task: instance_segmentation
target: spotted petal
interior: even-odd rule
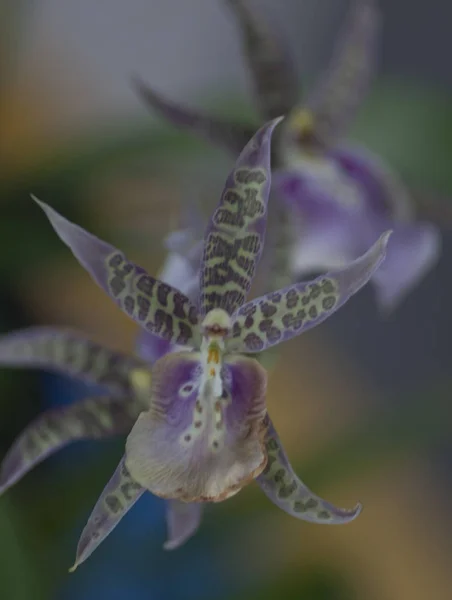
[[[360,514],[362,508],[359,503],[352,509],[344,509],[338,508],[314,494],[297,476],[292,469],[281,442],[269,418],[266,439],[266,448],[268,456],[268,462],[263,472],[255,479],[267,497],[279,507],[290,515],[302,520],[322,524],[344,524],[350,522]]]
[[[270,156],[272,131],[281,119],[276,119],[260,129],[245,147],[227,180],[218,206],[213,214],[206,233],[204,251],[201,270],[201,289],[200,308],[203,315],[215,308],[221,308],[231,314],[244,303],[249,290],[263,249],[267,214],[267,206],[271,183]]]
[[[173,232],[166,240],[166,245],[169,251],[159,275],[159,280],[180,290],[191,302],[196,303],[199,295],[199,268],[203,247],[203,241],[194,239],[196,232],[188,229]],[[151,364],[168,352],[181,348],[170,341],[161,339],[158,335],[143,330],[138,334],[137,347],[137,352],[140,357]]]
[[[127,440],[126,447],[126,464],[134,479],[155,495],[171,499],[179,499],[186,502],[221,501],[231,496],[263,470],[266,460],[262,447],[264,431],[266,375],[262,367],[253,359],[242,357],[231,357],[223,364],[222,377],[222,397],[215,397],[212,388],[206,384],[201,367],[201,355],[197,353],[170,353],[154,364],[150,410],[140,415]]]
[[[126,397],[96,397],[88,398],[69,406],[47,411],[32,422],[23,432],[14,443],[1,464],[0,471],[0,493],[4,492],[14,484],[35,466],[52,454],[74,441],[84,439],[100,439],[120,435],[128,434],[140,413],[148,408],[145,402],[141,401],[140,397],[131,395]]]
[[[327,72],[307,102],[307,108],[314,116],[316,138],[321,140],[329,145],[346,132],[368,89],[376,62],[378,36],[380,28],[380,14],[374,0],[354,0],[343,31],[338,43],[333,52],[333,59]]]
[[[199,527],[202,515],[203,505],[200,503],[187,503],[176,500],[171,500],[167,502],[167,516],[168,538],[164,545],[164,549],[169,550],[174,550],[182,545],[195,534]]]
[[[143,360],[114,351],[94,342],[82,334],[68,329],[45,327],[38,326],[12,332],[0,337],[0,366],[4,366],[16,368],[39,368],[68,375],[86,382],[106,386],[111,393],[124,394],[131,392],[130,377],[135,370],[139,370],[146,366]]]
[[[236,313],[232,339],[230,339],[228,347],[230,351],[249,353],[259,352],[281,342],[292,338],[322,322],[342,306],[348,299],[365,285],[384,259],[390,232],[383,234],[367,253],[343,268],[323,275],[310,282],[295,284],[286,288],[259,298],[246,304]]]
[[[139,79],[133,79],[133,85],[146,105],[174,126],[185,129],[202,139],[215,144],[237,156],[254,132],[254,128],[228,121],[186,108],[167,99]]]
[[[94,280],[115,302],[123,311],[143,328],[166,340],[183,345],[198,345],[197,314],[196,307],[178,290],[148,275],[144,269],[129,261],[122,252],[64,218],[49,206],[34,198],[46,214],[58,236],[71,250],[80,263],[90,274]]]
[[[261,115],[264,120],[272,119],[289,112],[298,100],[298,84],[295,69],[289,53],[284,45],[282,35],[278,35],[257,13],[257,11],[252,11],[247,0],[226,0],[232,9],[238,21],[242,33],[244,54],[252,76],[257,101]]]
[[[132,507],[145,490],[133,479],[122,458],[115,472],[102,493],[83,531],[78,545],[75,564],[70,570],[72,572],[87,559],[105,538],[114,529],[121,519]]]

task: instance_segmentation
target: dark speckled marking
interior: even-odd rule
[[[117,496],[112,493],[112,494],[107,495],[105,498],[105,503],[108,508],[109,511],[114,514],[118,514],[123,508],[123,507],[120,501]]]
[[[167,340],[188,345],[194,336],[193,326],[197,326],[198,320],[197,310],[182,293],[168,285],[152,278],[140,268],[128,262],[122,253],[116,252],[106,261],[109,268],[108,288],[111,294],[124,311],[148,330]]]
[[[337,286],[332,279],[324,278],[315,283],[309,284],[300,290],[295,285],[286,291],[283,298],[281,293],[273,293],[268,295],[263,299],[248,303],[239,314],[234,331],[234,337],[242,338],[246,350],[257,351],[270,346],[278,342],[285,332],[298,332],[306,325],[315,321],[334,308],[338,300],[338,295],[334,295]],[[254,308],[253,319],[247,317]],[[262,346],[258,343],[257,338],[261,338]]]
[[[265,203],[262,197],[263,189],[267,182],[265,170],[241,167],[234,172],[234,186],[224,189],[220,204],[212,216],[212,228],[207,235],[204,249],[201,287],[202,291],[201,304],[204,314],[214,308],[223,308],[231,315],[236,308],[244,303],[255,273],[256,265],[262,251],[263,236],[252,227],[265,215]]]

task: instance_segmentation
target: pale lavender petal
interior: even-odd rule
[[[333,51],[333,57],[327,72],[323,77],[308,100],[307,105],[300,110],[309,110],[314,118],[315,137],[329,145],[346,132],[368,90],[375,68],[380,28],[380,13],[375,0],[354,0],[339,40]]]
[[[86,560],[106,537],[114,529],[121,519],[132,507],[145,490],[133,479],[122,458],[115,472],[102,493],[83,531],[78,544],[75,565],[70,569],[71,573]]]
[[[362,507],[359,503],[352,509],[344,509],[338,508],[316,495],[297,477],[290,464],[280,440],[272,423],[268,417],[268,427],[266,439],[266,448],[268,456],[268,461],[264,471],[255,479],[268,498],[280,508],[293,517],[313,523],[324,524],[345,524],[355,519],[361,513]]]
[[[376,287],[377,301],[382,311],[386,313],[396,307],[420,282],[431,269],[437,264],[441,250],[441,235],[436,226],[425,223],[415,223],[411,224],[393,225],[393,234],[388,246],[386,259],[379,270],[375,272],[372,280]]]
[[[366,225],[368,215],[363,198],[356,184],[350,180],[345,181],[333,173],[328,177],[322,178],[318,175],[307,176],[296,171],[280,171],[273,178],[274,186],[286,208],[296,232],[296,237],[292,245],[291,260],[291,270],[294,280],[300,280],[312,274],[342,267],[356,258],[370,246],[384,229],[380,231],[370,240],[363,243],[361,232]]]
[[[213,214],[206,233],[204,251],[201,270],[201,287],[200,308],[201,314],[205,315],[214,308],[220,308],[231,314],[243,304],[250,289],[253,278],[263,250],[267,215],[267,205],[271,182],[270,156],[272,132],[281,119],[276,119],[260,129],[244,148],[227,180],[218,206]]]
[[[131,389],[130,378],[132,373],[145,367],[145,363],[140,359],[111,350],[91,340],[83,334],[67,329],[36,326],[0,336],[0,365],[15,368],[38,368],[71,376],[86,382],[106,386],[110,392],[121,394],[129,393]]]
[[[123,311],[143,328],[166,340],[182,345],[196,346],[200,340],[197,325],[198,319],[196,307],[178,290],[148,275],[144,269],[129,261],[122,252],[64,218],[49,206],[34,198],[46,214],[58,236],[71,250],[80,263],[90,274],[94,280],[115,302]]]
[[[166,515],[168,530],[168,538],[164,545],[164,550],[174,550],[181,546],[196,533],[200,525],[202,515],[203,507],[202,503],[187,503],[176,500],[167,501],[167,515]]]
[[[397,221],[411,221],[414,217],[414,206],[408,190],[396,172],[395,172],[375,154],[365,148],[354,146],[343,146],[329,153],[329,158],[340,166],[341,170],[345,174],[360,187],[366,210],[372,212],[377,216],[391,218]]]
[[[160,358],[166,354],[174,351],[179,347],[165,340],[163,340],[157,336],[146,332],[140,332],[137,339],[136,346],[136,353],[145,361],[150,365],[152,365]]]
[[[311,273],[342,267],[357,257],[385,231],[391,229],[393,233],[387,251],[385,261],[372,277],[372,282],[376,288],[378,303],[384,312],[393,309],[419,282],[438,260],[441,243],[439,231],[433,225],[415,222],[411,217],[408,193],[402,183],[382,164],[368,154],[342,150],[336,155],[350,182],[360,192],[357,200],[347,203],[338,191],[343,188],[340,183],[327,187],[318,179],[314,185],[310,178],[292,171],[280,172],[273,179],[280,195],[298,222],[298,239],[292,251],[292,272],[299,278]]]
[[[283,36],[276,31],[274,23],[271,24],[260,18],[257,9],[252,11],[249,0],[225,0],[230,5],[238,21],[242,33],[244,54],[250,70],[255,91],[256,100],[262,118],[266,121],[287,114],[299,100],[298,80],[294,63],[284,43]]]
[[[126,464],[134,479],[155,495],[171,499],[178,499],[188,502],[216,502],[224,500],[237,492],[265,467],[265,455],[262,449],[264,432],[266,376],[265,370],[253,359],[230,356],[222,366],[222,397],[215,397],[213,389],[204,382],[200,353],[169,353],[154,365],[153,372],[150,410],[140,415],[127,440],[126,449]]]
[[[394,231],[389,245],[385,262],[372,278],[377,290],[377,300],[382,310],[386,312],[393,309],[420,281],[436,263],[440,255],[441,243],[439,230],[433,225],[414,221],[414,209],[412,199],[407,189],[396,173],[375,155],[361,148],[341,148],[331,154],[332,159],[336,160],[346,174],[360,186],[365,207],[365,217],[357,228],[361,239],[361,248],[366,246],[383,231],[390,228]]]
[[[295,284],[252,301],[241,307],[234,317],[233,336],[228,342],[229,351],[248,353],[259,352],[308,330],[322,322],[342,306],[347,300],[367,283],[384,259],[390,232],[386,232],[363,256],[341,269],[327,273],[310,282]]]
[[[72,405],[47,411],[34,420],[15,441],[3,460],[0,469],[0,493],[4,492],[14,484],[35,466],[51,455],[74,441],[85,439],[101,439],[129,433],[140,413],[148,408],[147,404],[142,402],[139,396],[130,395],[126,397],[94,397],[85,399]]]
[[[178,127],[185,129],[199,137],[215,144],[237,155],[253,134],[255,129],[219,118],[212,117],[206,114],[188,109],[167,99],[136,77],[133,82],[135,88],[146,105],[170,123]]]

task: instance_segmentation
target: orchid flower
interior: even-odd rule
[[[36,465],[71,443],[83,439],[104,439],[129,434],[140,413],[148,408],[148,390],[152,366],[157,359],[176,348],[166,341],[143,330],[138,339],[137,350],[138,358],[114,351],[93,341],[83,333],[61,328],[41,327],[33,327],[0,336],[0,365],[13,367],[38,368],[63,374],[105,390],[105,395],[95,394],[72,405],[46,411],[35,419],[16,440],[0,465],[0,495],[4,493]],[[193,296],[195,290],[199,289],[198,271],[199,261],[195,268],[192,255],[198,252],[197,247],[191,247],[192,231],[188,228],[167,236],[166,245],[169,252],[160,275],[161,280],[170,284],[177,283],[183,292]],[[186,504],[175,500],[166,502],[166,517],[168,529],[168,538],[164,545],[164,549],[175,549],[185,542],[197,529],[201,514],[201,504]]]
[[[84,339],[78,346],[80,352],[68,351],[60,334],[35,339],[30,332],[9,335],[0,340],[0,361],[9,366],[39,366],[69,372],[112,387],[127,403],[132,389],[136,408],[130,410],[130,419],[120,419],[121,428],[130,429],[124,455],[98,501],[80,538],[74,569],[89,556],[145,491],[168,500],[169,549],[177,546],[195,531],[200,521],[202,503],[225,501],[254,479],[269,498],[291,516],[316,523],[348,523],[360,513],[360,504],[349,510],[337,508],[312,493],[294,473],[266,409],[266,372],[254,356],[315,326],[329,317],[364,286],[383,261],[390,232],[384,233],[364,255],[344,267],[309,282],[296,284],[246,302],[264,245],[268,198],[271,184],[270,155],[271,135],[280,118],[263,126],[245,147],[226,182],[221,199],[209,222],[204,240],[198,291],[194,300],[172,285],[152,277],[119,250],[65,219],[49,206],[37,200],[57,234],[100,287],[145,333],[139,344],[149,349],[156,338],[170,345],[151,367],[143,359],[109,358],[108,351],[96,346],[95,359],[85,350],[89,347]],[[27,431],[8,454],[2,473],[4,489],[71,435],[81,437],[82,419],[69,422],[60,412],[57,418],[44,418],[44,428],[38,422]],[[115,423],[108,409],[98,415],[99,426],[113,431]],[[27,438],[39,449],[29,454]]]
[[[244,53],[251,75],[259,118],[265,121],[281,114],[287,115],[275,141],[273,168],[279,172],[273,181],[273,191],[289,214],[289,222],[295,225],[289,267],[292,281],[345,264],[357,257],[385,230],[392,229],[393,233],[384,266],[373,277],[379,307],[386,311],[396,306],[437,262],[440,251],[440,235],[436,226],[415,220],[413,202],[407,189],[395,174],[374,154],[361,148],[344,145],[342,141],[369,88],[376,61],[380,16],[376,0],[353,0],[342,34],[334,49],[331,64],[313,91],[300,103],[297,77],[282,35],[274,31],[261,15],[253,12],[248,0],[225,0],[232,10],[240,26]],[[169,121],[229,150],[236,154],[255,130],[254,126],[224,120],[184,108],[166,99],[137,79],[134,84],[147,105]]]

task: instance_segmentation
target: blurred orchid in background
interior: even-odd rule
[[[256,354],[292,338],[324,321],[364,286],[383,261],[390,232],[386,232],[362,257],[311,282],[295,284],[245,303],[264,245],[268,198],[271,184],[270,158],[271,136],[280,119],[275,119],[260,129],[243,150],[226,183],[221,199],[206,230],[198,289],[195,295],[191,277],[175,276],[195,301],[174,286],[149,276],[144,269],[127,260],[122,252],[62,217],[47,205],[37,200],[56,232],[96,282],[144,332],[138,344],[142,355],[154,351],[155,362],[114,353],[77,334],[59,330],[35,328],[10,334],[0,340],[0,363],[10,366],[34,366],[67,373],[105,387],[108,393],[43,415],[24,432],[4,460],[0,479],[3,492],[34,465],[70,441],[83,438],[100,438],[129,431],[125,454],[98,501],[80,539],[74,569],[90,555],[146,490],[168,500],[169,548],[177,547],[197,529],[200,519],[202,502],[218,502],[231,497],[254,478],[273,503],[297,518],[318,523],[346,523],[360,514],[360,504],[350,510],[339,509],[313,494],[294,474],[266,409],[266,372],[256,359]],[[162,277],[175,277],[168,262]]]
[[[252,11],[247,0],[225,0],[236,16],[242,33],[244,53],[252,77],[258,114],[263,121],[287,114],[275,141],[273,166],[277,173],[273,180],[273,191],[290,216],[285,219],[284,234],[293,236],[288,268],[292,282],[313,273],[344,265],[361,254],[387,229],[394,230],[385,263],[373,276],[379,306],[384,312],[394,308],[436,263],[440,252],[440,235],[436,225],[416,221],[414,206],[408,190],[394,173],[367,149],[348,146],[342,142],[367,92],[374,70],[380,21],[377,0],[353,0],[342,35],[334,50],[331,64],[312,93],[300,104],[296,72],[281,36],[274,32],[260,15]],[[188,110],[169,101],[137,79],[135,85],[147,105],[173,123],[237,153],[256,128],[245,124],[230,122]],[[295,225],[289,234],[288,219]]]

